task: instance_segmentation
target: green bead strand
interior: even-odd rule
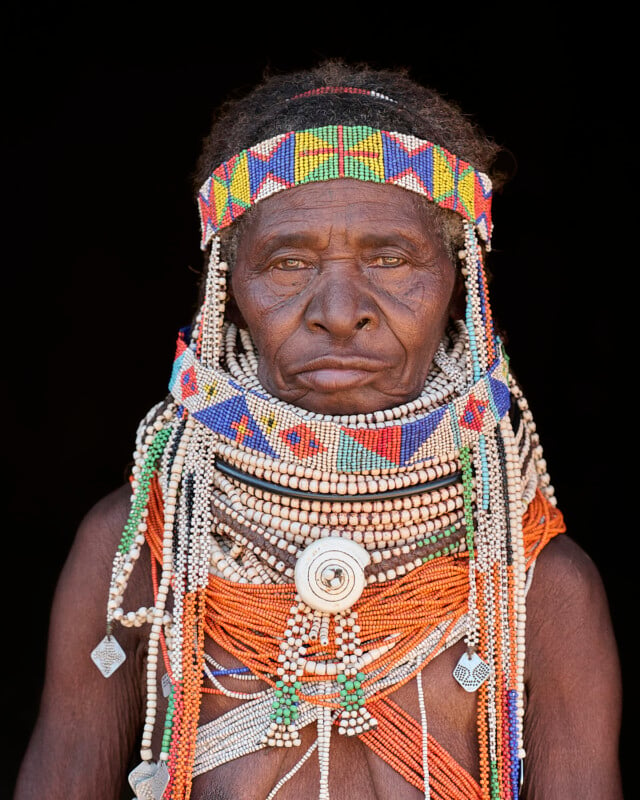
[[[171,740],[173,725],[173,719],[175,711],[174,696],[174,691],[172,686],[168,699],[168,704],[165,719],[161,749],[161,753],[168,754],[170,750]]]
[[[136,535],[144,510],[147,506],[151,481],[156,471],[158,462],[163,453],[171,433],[171,428],[164,428],[156,434],[148,450],[138,481],[138,488],[134,497],[129,515],[117,550],[124,555],[129,551]]]
[[[462,467],[464,513],[466,533],[466,543],[470,558],[474,559],[474,535],[473,504],[473,474],[469,446],[461,447],[460,454],[460,459]]]

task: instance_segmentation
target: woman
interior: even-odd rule
[[[399,74],[329,64],[309,72],[274,78],[221,111],[204,146],[196,178],[207,264],[200,312],[179,339],[168,399],[151,410],[140,426],[131,485],[98,504],[83,523],[57,593],[43,710],[23,767],[18,796],[115,797],[139,732],[141,762],[128,779],[137,797],[271,797],[620,798],[617,758],[620,694],[616,652],[604,594],[595,568],[564,530],[527,402],[511,373],[489,306],[484,260],[491,242],[491,172],[499,151],[451,104]]]

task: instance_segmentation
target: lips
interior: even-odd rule
[[[327,370],[352,370],[372,372],[377,372],[384,368],[387,364],[379,360],[365,356],[351,355],[337,356],[324,356],[309,360],[301,368],[292,370],[296,373],[303,373],[308,371]]]
[[[295,371],[297,382],[321,392],[334,392],[354,388],[369,382],[374,375],[387,368],[387,364],[376,359],[353,355],[340,357],[323,357],[312,359],[299,369]]]

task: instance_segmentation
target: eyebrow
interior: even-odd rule
[[[248,252],[252,260],[259,263],[281,248],[291,248],[312,249],[317,243],[318,237],[309,231],[299,231],[297,232],[268,234],[259,241],[254,241]]]
[[[289,246],[298,247],[311,246],[318,240],[319,235],[309,230],[303,230],[292,232],[278,233],[271,235],[267,235],[258,245],[261,251],[265,248],[276,248],[282,246]]]
[[[276,250],[281,247],[290,247],[311,248],[315,247],[322,236],[311,230],[294,231],[267,235],[261,242],[257,242],[254,252],[258,258],[269,252]],[[410,235],[407,231],[392,230],[384,233],[377,231],[364,233],[356,239],[359,247],[370,249],[392,245],[404,246],[420,250],[425,249],[425,239],[418,241],[418,237]],[[429,243],[429,250],[437,247],[436,243]]]
[[[420,249],[424,246],[424,239],[419,242],[417,237],[412,236],[409,232],[405,231],[401,232],[396,230],[392,230],[382,234],[378,231],[364,234],[358,241],[361,246],[373,248],[382,247],[392,244],[409,246]],[[428,242],[429,246],[432,243]]]

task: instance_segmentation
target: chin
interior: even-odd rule
[[[423,382],[412,390],[400,391],[402,387],[390,386],[388,393],[368,385],[367,375],[349,376],[354,383],[349,387],[349,377],[339,375],[306,376],[303,381],[272,381],[267,377],[261,381],[263,387],[271,394],[284,402],[312,413],[330,416],[349,416],[379,412],[398,407],[417,398],[421,393]]]
[[[361,414],[372,414],[379,411],[395,408],[416,398],[420,392],[413,394],[406,395],[396,398],[387,395],[374,397],[370,396],[356,398],[342,396],[338,393],[325,396],[311,395],[306,395],[296,400],[286,400],[291,404],[313,413],[334,416],[349,416]]]

